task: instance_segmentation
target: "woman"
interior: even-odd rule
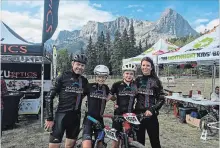
[[[152,148],[160,148],[159,131],[159,125],[157,117],[158,113],[159,115],[159,110],[162,106],[164,103],[165,98],[164,100],[163,88],[161,83],[155,72],[155,67],[153,61],[148,57],[146,57],[142,59],[141,64],[141,70],[143,75],[137,78],[136,82],[138,89],[137,101],[135,106],[135,110],[136,114],[145,113],[143,114],[148,117],[143,120],[142,121],[138,131],[137,132],[137,136],[138,142],[139,142],[144,145],[145,145],[145,137],[146,129],[148,134]]]

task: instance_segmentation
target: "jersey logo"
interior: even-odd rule
[[[67,86],[65,89],[66,92],[72,92],[76,93],[81,94],[83,93],[83,89],[78,86],[80,86],[78,82],[74,82],[70,85],[72,86]]]
[[[141,84],[139,88],[138,89],[138,93],[140,94],[149,95],[153,95],[153,90],[148,88],[146,84],[146,81],[143,85],[143,81],[140,81]]]
[[[132,97],[136,95],[137,91],[137,88],[133,86],[129,87],[131,86],[129,86],[125,87],[122,91],[119,91],[119,96],[132,96]]]
[[[106,96],[105,96],[103,91],[101,90],[97,90],[95,91],[91,93],[90,92],[90,97],[101,99],[105,99],[108,97]]]

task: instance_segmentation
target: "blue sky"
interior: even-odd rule
[[[176,11],[184,17],[189,23],[192,27],[198,31],[202,31],[206,28],[212,27],[217,21],[219,10],[218,12],[219,7],[218,0],[116,0],[83,0],[79,1],[75,0],[69,1],[59,0],[61,1],[59,9],[59,23],[58,28],[53,38],[57,38],[56,37],[60,30],[69,30],[80,29],[84,25],[90,20],[102,22],[114,20],[119,16],[124,16],[128,17],[142,20],[157,21],[163,11],[167,8],[171,8]],[[41,39],[43,11],[43,0],[27,1],[23,0],[17,1],[8,0],[3,0],[2,5],[2,20],[22,36],[26,39],[33,41],[40,41]]]

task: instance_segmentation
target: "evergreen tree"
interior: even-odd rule
[[[127,58],[132,57],[131,48],[130,49],[129,39],[126,28],[125,28],[122,35],[122,42],[123,50],[122,48],[123,58]]]
[[[86,51],[86,55],[88,59],[88,60],[85,71],[87,75],[93,75],[93,71],[95,67],[97,64],[96,60],[94,59],[97,59],[95,48],[93,46],[92,39],[90,35],[88,46],[87,44]]]
[[[112,70],[110,62],[111,56],[112,51],[111,53],[111,45],[112,47],[111,43],[111,39],[110,34],[108,31],[106,34],[106,43],[105,43],[107,55],[106,59],[105,59],[107,62],[106,61],[107,65],[105,65],[109,68],[110,72],[110,75]]]
[[[68,53],[67,49],[60,49],[59,51],[58,49],[57,56],[57,70],[62,73],[63,72],[67,70],[69,70],[69,69],[71,66],[71,62],[70,62]]]
[[[130,52],[128,52],[128,57],[133,57],[137,55],[138,55],[138,48],[136,48],[136,42],[134,29],[133,25],[133,21],[132,20],[131,25],[129,29],[129,48]]]
[[[105,51],[106,53],[105,42],[105,37],[103,31],[102,31],[100,35],[99,37],[98,35],[98,39],[95,45],[96,52],[97,56],[97,64],[104,64],[105,63],[104,60],[105,57],[104,56],[106,55]]]
[[[143,52],[141,40],[139,41],[138,54],[138,55],[142,53]]]
[[[117,30],[115,34],[115,38],[113,42],[113,45],[111,49],[112,50],[111,59],[110,61],[112,69],[112,73],[115,75],[120,75],[121,73],[122,59],[123,51],[122,53],[123,49],[123,46],[121,38],[121,35],[119,31]]]
[[[84,51],[82,47],[81,46],[80,53],[80,54],[84,54]]]
[[[70,70],[72,66],[73,54],[72,52],[69,57],[69,68]]]

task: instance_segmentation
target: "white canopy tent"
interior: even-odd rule
[[[153,58],[151,59],[155,62],[153,63],[157,63],[157,55],[164,54],[164,53],[176,51],[177,48],[178,50],[178,46],[176,46],[168,42],[163,39],[159,39],[153,46],[145,51],[141,54],[135,57],[130,58],[126,59],[123,59],[123,64],[126,63],[134,63],[139,65],[141,61],[142,58],[144,57],[148,57]]]
[[[219,39],[220,31],[220,26],[217,26],[208,33],[202,36],[190,43],[181,48],[180,48],[179,52],[168,53],[161,55],[158,56],[158,62],[159,64],[172,63],[185,63],[191,61],[196,61],[199,63],[204,64],[219,63],[220,53],[220,47],[219,49],[220,43],[220,37]]]
[[[209,32],[190,43],[186,45],[179,50],[179,52],[174,53],[169,53],[161,55],[158,56],[158,63],[161,64],[169,64],[182,63],[193,62],[197,62],[197,64],[206,65],[213,65],[213,70],[212,90],[214,90],[215,82],[216,69],[216,65],[219,64],[220,56],[220,27],[219,25],[215,27],[210,31]]]

